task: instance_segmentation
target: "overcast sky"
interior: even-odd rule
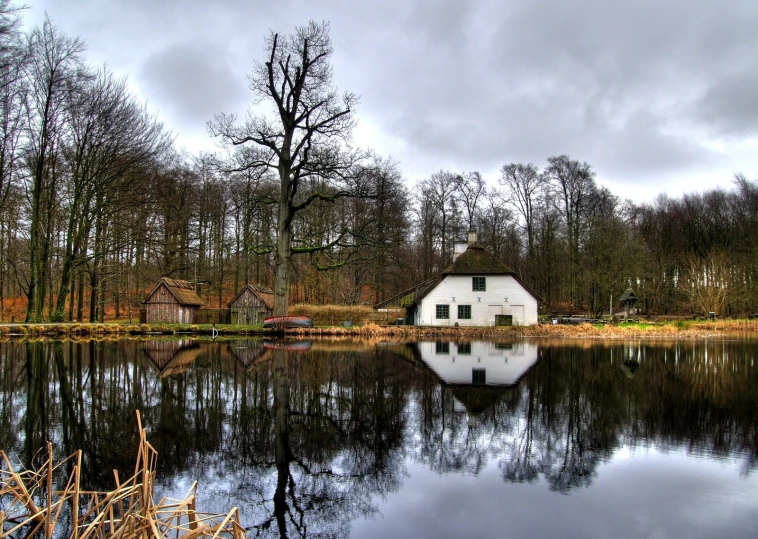
[[[133,89],[177,136],[178,144],[191,151],[214,149],[205,127],[216,112],[243,113],[253,98],[246,81],[254,60],[264,58],[264,37],[270,30],[287,34],[310,19],[331,21],[334,73],[338,88],[361,96],[355,142],[397,160],[411,184],[439,170],[479,171],[494,183],[504,163],[533,162],[542,168],[548,156],[564,154],[593,165],[599,183],[620,196],[648,202],[664,191],[674,197],[719,186],[730,188],[734,172],[758,178],[758,2],[754,0],[503,0],[385,0],[380,2],[253,0],[27,0],[26,25],[41,25],[45,12],[66,34],[83,38],[88,45],[87,58],[93,64],[107,63],[117,75],[127,75]]]

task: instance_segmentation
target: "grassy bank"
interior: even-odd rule
[[[288,330],[286,334],[306,337],[333,336],[422,338],[446,335],[457,337],[540,337],[585,338],[671,337],[695,338],[744,332],[758,336],[758,320],[727,320],[723,321],[686,321],[647,323],[630,323],[615,325],[545,325],[506,327],[428,327],[380,325],[373,322],[355,323],[349,327],[342,325],[318,325],[314,328]],[[15,338],[108,337],[166,335],[184,335],[213,336],[213,325],[148,324],[106,323],[100,324],[64,323],[60,324],[9,324],[0,326],[0,337]],[[276,334],[257,326],[217,325],[215,328],[219,337],[243,335],[264,336]]]
[[[29,338],[44,337],[52,338],[61,337],[86,337],[109,336],[114,337],[125,336],[158,335],[213,335],[213,325],[152,324],[102,323],[64,323],[52,324],[42,323],[40,324],[6,324],[0,326],[0,337],[25,337]],[[259,326],[248,326],[220,325],[215,327],[217,335],[264,335],[270,332]]]

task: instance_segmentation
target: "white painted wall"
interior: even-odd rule
[[[513,386],[538,360],[538,348],[536,344],[525,342],[512,343],[512,349],[490,342],[470,342],[471,354],[461,354],[459,345],[453,342],[442,341],[448,350],[447,354],[439,351],[436,342],[421,342],[417,344],[423,361],[448,385],[472,385],[474,369],[484,369],[486,373],[485,385]]]
[[[449,275],[422,299],[418,308],[417,325],[451,326],[456,323],[460,326],[493,326],[498,305],[502,310],[502,314],[510,314],[514,316],[513,325],[532,325],[538,323],[538,301],[523,286],[510,275],[486,276],[486,292],[472,292],[472,276]],[[435,319],[437,303],[450,305],[450,318],[446,320]],[[472,316],[470,320],[458,319],[458,305],[472,305]]]

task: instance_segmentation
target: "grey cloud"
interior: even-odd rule
[[[613,170],[615,175],[630,179],[637,177],[648,177],[658,174],[658,178],[685,166],[692,165],[704,166],[712,163],[716,157],[694,139],[680,134],[666,133],[661,127],[660,119],[644,112],[639,112],[620,129],[615,131],[606,130],[595,137],[598,143],[591,159],[598,169]]]
[[[703,97],[692,106],[692,115],[709,124],[715,134],[726,136],[755,136],[758,129],[758,64],[751,69],[732,73],[719,80],[715,81],[704,93]]]
[[[218,111],[238,112],[253,101],[244,78],[263,53],[263,36],[270,30],[287,33],[310,18],[332,21],[335,81],[341,89],[362,95],[358,119],[387,134],[387,146],[405,169],[427,176],[440,168],[494,170],[510,160],[543,163],[548,156],[563,153],[591,163],[600,176],[637,182],[657,177],[656,189],[665,179],[728,164],[751,174],[758,161],[745,162],[745,143],[758,137],[758,60],[753,32],[758,23],[758,3],[749,1],[718,3],[707,0],[678,0],[606,2],[583,0],[484,1],[434,0],[343,4],[231,0],[223,5],[194,0],[180,2],[104,1],[91,5],[84,18],[71,16],[82,3],[71,0],[39,0],[55,19],[59,17],[114,65],[125,60],[146,99],[170,116],[168,123],[178,131],[198,129]],[[742,154],[714,149],[725,140],[742,142]],[[732,169],[723,171],[724,182],[731,182]]]
[[[756,17],[757,9],[746,4],[742,15],[708,3],[698,6],[665,0],[654,7],[641,2],[609,3],[551,1],[500,4],[499,10],[467,7],[468,11],[450,10],[447,16],[433,11],[411,19],[408,27],[424,37],[425,50],[414,48],[415,36],[401,35],[388,49],[399,52],[378,65],[372,80],[381,94],[368,97],[369,111],[389,110],[379,117],[386,128],[407,138],[420,153],[445,161],[454,153],[463,161],[487,164],[509,160],[542,161],[549,155],[565,152],[592,163],[614,177],[629,178],[658,169],[661,175],[714,162],[720,157],[697,137],[714,126],[743,135],[756,132],[753,80],[731,81],[724,75],[729,68],[720,59],[733,63],[741,61],[748,28]],[[477,40],[470,28],[475,28],[488,39]],[[743,73],[745,79],[758,69]]]
[[[195,123],[199,122],[203,125],[218,112],[237,110],[249,100],[248,92],[244,92],[246,84],[244,75],[224,60],[229,54],[219,47],[200,43],[185,43],[177,44],[152,55],[145,61],[139,80],[155,96],[160,108],[180,122]]]

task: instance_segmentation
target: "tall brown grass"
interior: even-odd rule
[[[114,469],[114,490],[106,492],[81,490],[80,483],[82,471],[82,453],[80,449],[59,463],[53,461],[52,443],[48,443],[48,458],[37,470],[18,469],[4,451],[0,451],[0,499],[3,509],[0,513],[0,537],[56,537],[56,529],[66,505],[72,521],[71,539],[81,539],[114,537],[131,538],[141,537],[187,539],[222,537],[232,539],[245,539],[245,531],[240,522],[238,509],[234,507],[227,515],[199,513],[196,509],[197,482],[193,484],[183,500],[164,498],[158,501],[153,498],[156,475],[157,452],[149,443],[137,412],[140,439],[134,474],[123,481]],[[54,490],[57,478],[63,478],[63,490]]]

